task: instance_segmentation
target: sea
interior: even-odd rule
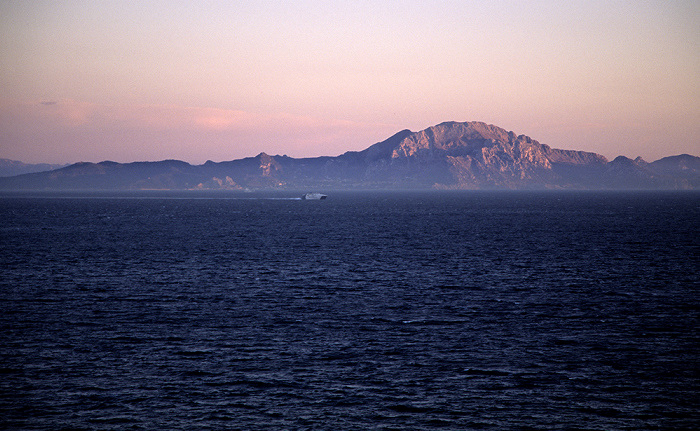
[[[300,200],[301,192],[203,192],[136,191],[130,192],[0,193],[0,430],[700,430],[700,192],[527,191],[329,192],[327,200]]]

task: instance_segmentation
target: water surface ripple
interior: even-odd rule
[[[697,193],[487,192],[451,193],[335,193],[324,201],[225,198],[195,199],[193,194],[137,194],[120,196],[3,196],[0,216],[0,428],[22,430],[198,429],[291,430],[375,429],[688,430],[700,427],[700,294],[700,197]]]

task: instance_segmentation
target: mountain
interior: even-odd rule
[[[29,173],[49,171],[61,168],[68,165],[48,164],[28,164],[18,161],[7,159],[0,159],[0,177],[9,177]]]
[[[295,158],[260,153],[256,156],[219,163],[208,161],[202,165],[193,165],[180,161],[138,162],[122,164],[113,162],[79,163],[48,172],[26,174],[8,178],[0,178],[0,189],[8,190],[171,189],[320,189],[324,190],[343,189],[700,189],[700,158],[686,154],[664,158],[652,163],[620,156],[611,161],[600,155],[590,152],[556,149],[525,136],[480,122],[445,122],[418,132],[404,130],[361,151],[351,151],[335,157]]]
[[[700,158],[686,154],[681,155],[666,157],[651,163],[650,165],[653,170],[668,177],[680,179],[684,181],[692,188],[696,189],[700,188]]]

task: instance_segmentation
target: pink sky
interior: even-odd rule
[[[444,121],[482,121],[524,134],[552,147],[593,151],[612,158],[620,154],[650,160],[681,153],[700,154],[700,1],[382,1],[327,2],[323,1],[148,1],[62,1],[0,1],[0,158],[53,163],[179,159],[194,163],[230,160],[264,152],[299,157],[334,155],[365,148],[405,128],[417,131]]]

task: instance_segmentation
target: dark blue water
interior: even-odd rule
[[[501,192],[332,194],[324,201],[261,199],[252,195],[151,193],[112,195],[5,195],[0,201],[0,428],[23,430],[95,429],[390,430],[446,429],[619,430],[698,429],[700,419],[700,193]]]

